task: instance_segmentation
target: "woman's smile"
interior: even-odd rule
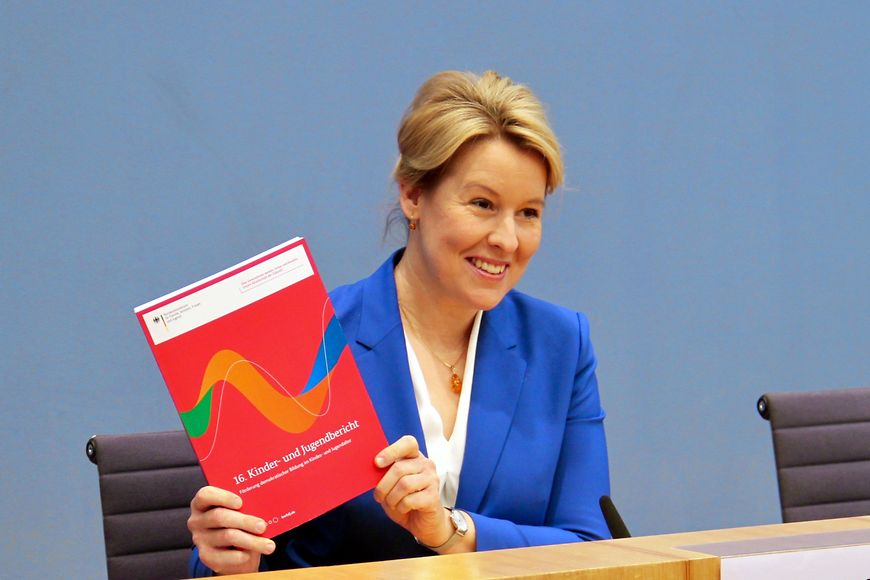
[[[507,263],[474,257],[472,258],[467,258],[467,261],[483,275],[497,279],[503,278],[505,272],[508,267]]]

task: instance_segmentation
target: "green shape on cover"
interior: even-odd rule
[[[208,429],[210,420],[212,395],[214,387],[212,385],[197,405],[188,411],[179,413],[186,431],[189,436],[194,438],[202,436]]]

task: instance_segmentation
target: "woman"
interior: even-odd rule
[[[192,573],[239,573],[279,567],[322,565],[568,542],[609,537],[597,502],[609,489],[604,431],[588,325],[584,316],[543,302],[512,290],[540,245],[545,198],[562,182],[563,169],[559,147],[539,102],[528,89],[490,71],[479,77],[467,73],[443,72],[424,83],[405,115],[398,134],[400,157],[394,173],[399,189],[399,206],[408,230],[407,244],[367,279],[336,290],[330,295],[390,444],[372,460],[385,471],[373,494],[365,494],[273,540],[260,537],[266,522],[240,512],[241,499],[227,491],[205,486],[193,499],[189,524],[196,547]]]

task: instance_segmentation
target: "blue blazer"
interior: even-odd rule
[[[478,551],[609,538],[609,534],[598,505],[599,497],[610,493],[603,419],[595,374],[596,360],[589,338],[588,320],[582,315],[511,290],[497,307],[484,313],[480,328],[467,431],[467,440],[456,505],[470,514],[476,526]],[[331,299],[388,440],[392,442],[407,434],[414,435],[425,452],[425,442],[414,396],[397,299],[393,270],[402,252],[395,253],[370,278],[333,290]],[[431,555],[430,551],[418,545],[409,533],[388,519],[369,491],[335,509],[274,539],[279,546],[263,563],[268,569],[337,564]]]

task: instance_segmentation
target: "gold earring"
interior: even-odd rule
[[[409,231],[413,231],[417,229],[417,225],[416,222],[412,221],[409,221],[408,226]]]

